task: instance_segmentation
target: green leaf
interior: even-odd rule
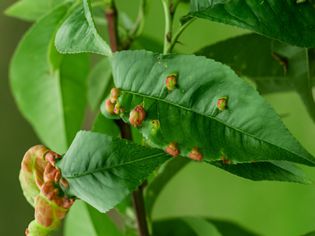
[[[170,236],[168,235],[177,236],[203,236],[207,235],[216,236],[255,236],[259,234],[251,232],[232,222],[220,220],[212,219],[205,219],[197,217],[183,217],[181,218],[176,218],[164,219],[157,221],[153,222],[153,235],[158,236]]]
[[[157,149],[147,148],[121,139],[115,138],[99,133],[86,132],[82,131],[78,133],[69,149],[62,159],[58,164],[64,178],[68,180],[70,186],[67,193],[81,199],[102,212],[106,212],[118,204],[146,178],[150,175],[152,171],[168,159],[167,155],[163,152]]]
[[[98,33],[95,27],[90,6],[90,1],[86,0],[82,0],[82,4],[81,4],[76,8],[73,11],[66,19],[60,27],[57,32],[55,41],[56,47],[59,52],[63,54],[84,53],[93,53],[100,54],[106,56],[111,56],[111,49]]]
[[[97,210],[85,203],[81,201],[77,200],[73,206],[71,207],[70,211],[67,216],[65,223],[64,235],[67,236],[75,236],[73,235],[79,236],[83,235],[94,236],[122,236],[122,233],[117,229],[115,225],[112,221],[106,214],[98,212]]]
[[[88,100],[90,105],[93,110],[96,110],[99,106],[102,100],[109,91],[113,84],[111,74],[111,65],[108,59],[109,58],[104,58],[99,62],[95,65],[89,76],[88,91]]]
[[[308,233],[302,236],[315,236],[315,231]]]
[[[223,23],[232,25],[253,31],[263,35],[283,41],[297,46],[306,47],[315,47],[315,9],[310,1],[305,1],[299,4],[294,0],[285,0],[281,1],[275,0],[266,0],[262,1],[250,0],[240,0],[236,1],[222,0],[191,0],[191,5],[190,14],[183,19],[184,21],[193,16]]]
[[[63,0],[20,0],[15,3],[8,8],[5,12],[6,15],[18,18],[27,21],[35,21],[44,15],[52,9],[65,1]]]
[[[116,52],[112,59],[114,83],[121,91],[119,102],[125,112],[121,113],[121,118],[128,122],[129,111],[139,104],[143,105],[147,113],[146,118],[139,129],[152,146],[164,149],[172,142],[177,142],[181,155],[188,156],[193,147],[198,147],[205,160],[212,161],[226,159],[236,162],[264,161],[273,160],[284,160],[314,166],[314,158],[306,151],[302,147],[283,125],[280,119],[267,102],[249,85],[241,79],[228,67],[212,60],[201,57],[186,55],[161,55],[143,51]],[[178,74],[177,87],[169,93],[165,86],[166,77],[174,72]],[[217,107],[217,100],[227,96],[227,108],[221,112]],[[105,105],[101,105],[102,113],[108,115],[104,109]],[[156,119],[160,122],[151,122]],[[157,129],[155,123],[159,124]]]
[[[228,164],[224,164],[218,161],[209,163],[224,170],[241,177],[257,181],[264,180],[284,181],[301,183],[305,184],[309,184],[312,182],[305,175],[303,171],[294,165],[290,163],[282,161],[258,162],[248,163]]]
[[[153,209],[158,198],[160,194],[164,188],[175,175],[181,170],[189,163],[190,163],[188,159],[180,158],[176,158],[176,159],[168,161],[165,165],[161,167],[157,175],[149,185],[146,190],[145,195],[145,200],[147,213],[148,217],[151,217]]]
[[[107,118],[100,114],[98,114],[95,120],[91,131],[101,133],[114,137],[119,137],[120,135],[120,131],[118,127],[113,120]]]
[[[86,55],[72,56],[63,56],[57,53],[53,45],[54,32],[56,31],[60,21],[66,14],[69,4],[64,4],[39,21],[26,33],[15,52],[11,63],[10,72],[10,80],[13,94],[20,111],[31,124],[42,141],[52,149],[58,152],[63,153],[66,149],[81,126],[83,120],[86,101],[86,81],[88,70],[88,61]]]
[[[258,91],[262,94],[292,90],[296,90],[304,103],[311,117],[315,120],[315,105],[312,94],[312,86],[315,82],[311,80],[310,73],[309,58],[307,49],[295,47],[254,34],[248,34],[226,40],[210,46],[203,48],[196,53],[199,55],[203,55],[209,58],[219,61],[232,67],[238,74],[254,81]],[[260,59],[258,64],[253,58]]]

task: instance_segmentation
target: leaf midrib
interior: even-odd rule
[[[68,179],[80,178],[81,177],[99,172],[102,172],[108,170],[113,169],[132,164],[143,161],[148,159],[165,156],[168,155],[163,152],[159,152],[161,153],[152,154],[147,156],[143,158],[138,158],[140,159],[133,160],[116,165],[108,167],[103,167],[92,170],[86,171],[79,173],[68,174],[63,174],[63,178],[64,177]]]
[[[187,110],[187,111],[195,113],[201,116],[208,117],[206,118],[212,119],[217,122],[224,126],[248,136],[256,140],[261,141],[274,147],[279,148],[280,148],[301,158],[311,163],[313,163],[313,162],[307,159],[303,156],[280,146],[278,146],[265,140],[259,138],[238,128],[236,128],[224,123],[218,119],[214,117],[195,111],[189,108],[160,98],[159,97],[151,96],[135,92],[126,90],[120,88],[121,91],[127,93],[138,96],[140,96],[151,99],[166,103],[167,104],[177,107],[181,109]],[[269,160],[264,160],[267,161]]]

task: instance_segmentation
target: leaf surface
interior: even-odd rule
[[[57,53],[53,45],[54,34],[61,20],[65,15],[69,5],[68,3],[59,7],[36,23],[26,34],[16,50],[11,63],[10,70],[10,80],[13,94],[20,111],[31,124],[42,141],[52,149],[58,152],[63,153],[71,142],[76,132],[80,129],[83,119],[86,102],[86,81],[88,70],[88,61],[86,55],[72,56],[63,56]],[[81,68],[74,71],[73,68]]]
[[[190,14],[186,18],[193,16],[232,25],[253,31],[260,34],[286,42],[293,45],[310,48],[315,46],[315,11],[314,4],[309,1],[303,1],[302,3],[292,0],[265,0],[261,1],[251,0],[236,0],[232,1],[226,0],[191,0]]]
[[[111,137],[103,134],[90,132],[81,131],[77,135],[69,149],[62,159],[58,164],[64,178],[66,178],[70,186],[67,193],[81,199],[102,212],[106,212],[114,207],[120,202],[159,166],[168,159],[167,155],[163,152],[159,150],[145,147],[120,139]]]
[[[97,210],[85,203],[79,200],[77,200],[70,210],[67,216],[65,223],[65,227],[64,232],[65,236],[75,236],[73,235],[79,236],[83,235],[90,236],[103,236],[107,235],[114,236],[122,236],[123,234],[117,229],[115,225],[112,221],[106,214],[98,212]]]
[[[100,54],[106,56],[111,56],[111,50],[109,46],[102,38],[98,33],[93,20],[92,15],[90,4],[90,1],[86,0],[82,0],[82,4],[78,5],[69,16],[65,20],[58,30],[55,41],[56,47],[59,52],[63,54],[86,53],[93,53]]]
[[[235,162],[243,162],[277,160],[283,160],[310,165],[314,165],[314,158],[303,149],[282,123],[280,119],[267,102],[249,85],[241,79],[228,67],[212,60],[201,57],[185,55],[161,55],[145,51],[117,52],[112,59],[114,83],[122,91],[118,101],[124,111],[120,116],[127,122],[130,110],[141,104],[146,112],[146,118],[139,129],[147,140],[150,145],[164,149],[172,142],[177,143],[181,156],[188,156],[193,148],[197,147],[202,154],[205,160],[211,161],[223,159]],[[174,72],[178,74],[177,81],[177,87],[172,91],[168,92],[165,85],[167,76]],[[227,97],[227,108],[221,112],[217,107],[217,101],[223,97]],[[103,114],[109,116],[103,103],[101,107]]]

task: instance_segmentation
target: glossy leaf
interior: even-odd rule
[[[88,91],[88,100],[91,107],[94,110],[99,107],[100,104],[106,94],[108,94],[109,90],[113,85],[111,73],[111,66],[109,61],[108,58],[104,58],[99,62],[95,65],[89,76]]]
[[[16,2],[7,9],[6,9],[5,13],[6,15],[15,17],[23,20],[30,21],[35,21],[44,15],[52,9],[65,1],[63,0],[44,0],[46,1],[40,0],[21,0]]]
[[[12,91],[18,106],[24,116],[31,124],[42,141],[52,149],[63,154],[77,132],[80,129],[84,114],[86,102],[86,81],[88,70],[88,61],[86,55],[72,56],[63,56],[57,53],[53,45],[54,34],[60,22],[66,13],[69,5],[65,4],[55,10],[50,14],[38,21],[26,34],[16,50],[11,63],[10,72],[10,76]],[[81,68],[74,71],[73,68]]]
[[[191,0],[191,6],[190,13],[186,18],[194,16],[210,20],[232,25],[253,31],[263,35],[283,41],[297,46],[310,48],[315,46],[315,9],[310,1],[304,1],[301,3],[297,3],[297,1],[287,0],[280,1],[276,0],[266,0],[262,1],[250,0],[240,0],[236,1],[222,0],[218,1],[198,0]]]
[[[248,163],[228,164],[224,164],[221,162],[211,162],[211,164],[224,170],[241,177],[257,181],[264,180],[284,181],[301,183],[305,184],[309,184],[312,182],[306,176],[303,171],[294,165],[290,163],[282,161],[272,161],[268,162],[258,162]]]
[[[221,236],[254,236],[259,235],[249,231],[234,223],[228,221],[218,220],[206,219],[195,217],[184,217],[180,218],[175,218],[165,219],[154,222],[153,227],[153,234],[156,236],[202,236],[206,235]]]
[[[107,56],[111,55],[111,49],[98,33],[94,24],[90,7],[90,1],[86,0],[82,0],[82,4],[81,4],[76,8],[72,12],[63,23],[58,30],[55,41],[56,47],[59,52],[64,54],[83,53],[94,53],[103,55]]]
[[[199,55],[203,55],[221,62],[230,66],[241,76],[248,78],[254,82],[258,91],[262,94],[292,90],[296,90],[305,104],[310,115],[315,121],[315,106],[312,94],[312,87],[315,82],[314,78],[311,80],[310,70],[315,66],[309,66],[309,61],[313,62],[313,57],[308,55],[308,50],[304,48],[300,48],[277,42],[255,34],[248,34],[226,40],[210,46],[203,48],[196,53]],[[252,59],[257,57],[257,61]]]
[[[58,164],[64,178],[68,180],[70,186],[66,193],[76,196],[102,212],[106,212],[114,207],[120,202],[159,166],[168,159],[167,155],[163,152],[157,149],[147,148],[121,139],[113,138],[104,134],[80,131],[77,135],[69,149],[62,159]]]
[[[127,122],[130,110],[141,104],[146,112],[146,118],[139,129],[151,145],[163,149],[173,142],[177,143],[182,156],[187,156],[193,147],[198,147],[205,160],[211,161],[223,159],[235,162],[242,162],[276,160],[285,160],[314,166],[314,158],[302,148],[300,144],[295,140],[282,123],[280,119],[265,100],[249,85],[237,76],[230,68],[212,60],[201,57],[182,55],[161,55],[143,51],[115,53],[112,59],[114,83],[122,91],[118,101],[124,111],[120,116]],[[174,72],[178,74],[177,87],[169,93],[166,88],[166,77]],[[227,108],[221,112],[217,107],[217,101],[223,97],[227,97]],[[109,116],[103,103],[101,107],[103,114]]]
[[[115,236],[121,236],[123,235],[116,227],[114,223],[106,214],[98,212],[97,210],[87,204],[83,202],[78,200],[71,208],[66,219],[64,233],[65,236],[72,236],[76,235],[79,236],[83,235],[94,236],[108,236],[106,235]]]

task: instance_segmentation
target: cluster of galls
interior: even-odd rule
[[[112,88],[110,92],[110,98],[105,101],[105,109],[108,113],[112,115],[114,114],[118,115],[124,112],[124,111],[120,104],[118,100],[120,94],[120,90],[117,88]]]
[[[41,145],[37,145],[28,150],[24,156],[21,166],[20,176],[19,176],[24,195],[29,202],[35,209],[35,219],[29,225],[25,232],[26,236],[36,236],[40,235],[43,236],[48,234],[58,228],[62,220],[65,216],[67,212],[74,202],[74,199],[68,197],[63,193],[62,188],[64,189],[68,188],[68,182],[61,176],[61,172],[55,165],[57,159],[61,158],[61,156],[53,152]]]

